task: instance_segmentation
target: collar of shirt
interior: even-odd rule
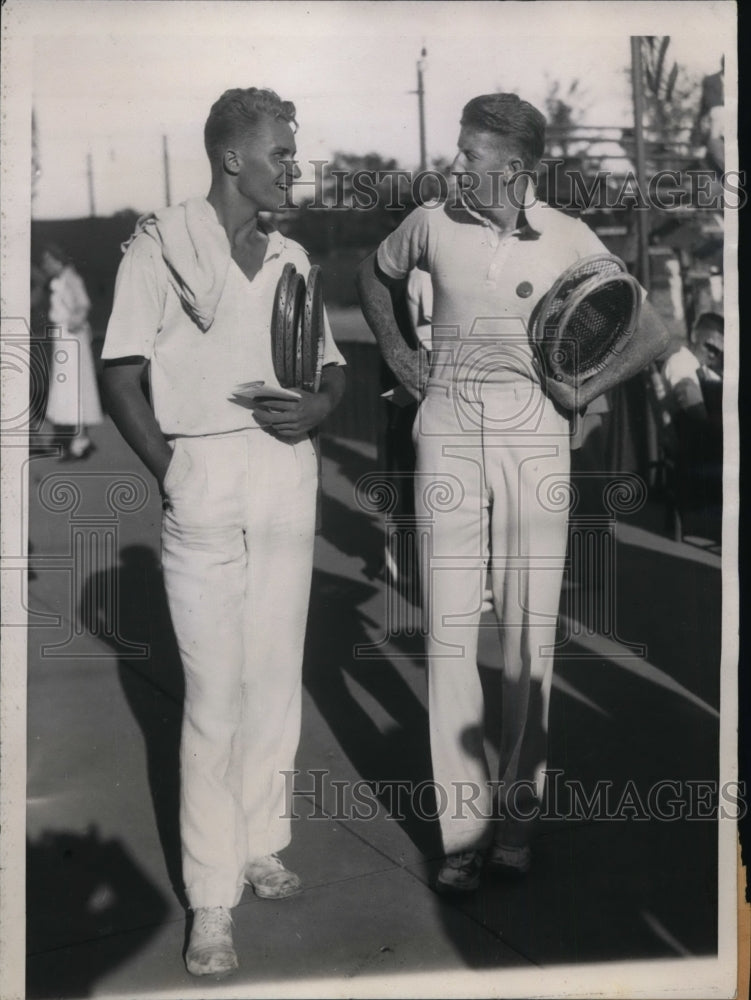
[[[274,226],[271,220],[258,216],[258,227],[267,238],[267,246],[264,260],[264,264],[268,261],[278,257],[285,251],[287,244],[285,237]],[[206,214],[207,223],[226,235],[223,227],[219,220],[215,210],[207,198],[195,199],[204,203]]]
[[[266,253],[264,259],[264,264],[269,261],[282,255],[286,247],[286,241],[283,235],[277,230],[268,225],[264,224],[262,228],[267,238],[267,244]]]
[[[258,222],[258,228],[267,238],[267,246],[264,258],[264,264],[268,261],[278,257],[285,251],[287,244],[285,237],[275,228],[271,220],[259,215]],[[211,223],[223,231],[223,228],[211,203],[204,197]]]
[[[545,223],[545,210],[549,207],[538,199],[534,184],[529,180],[525,192],[524,199],[517,216],[517,226],[511,231],[500,236],[501,240],[509,239],[513,237],[520,239],[537,239],[542,234]],[[463,191],[457,189],[460,202],[465,211],[484,226],[493,229],[498,235],[498,231],[491,221],[479,213],[466,202]]]

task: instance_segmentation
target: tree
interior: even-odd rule
[[[409,180],[397,177],[398,161],[374,152],[360,154],[336,151],[328,162],[317,172],[315,189],[302,185],[294,191],[295,209],[277,213],[273,220],[281,230],[300,242],[312,253],[323,255],[342,253],[351,255],[350,250],[374,247],[397,225],[406,207],[412,207]]]
[[[590,139],[581,135],[582,123],[588,104],[579,80],[575,78],[565,86],[561,81],[548,79],[548,89],[542,106],[547,121],[546,138],[546,154],[539,171],[538,190],[541,197],[550,204],[562,209],[578,213],[584,206],[578,203],[577,189],[572,182],[572,174],[578,175],[587,189],[591,188],[597,171],[588,155]]]
[[[549,81],[548,91],[544,101],[544,111],[547,121],[548,155],[562,157],[565,161],[570,155],[570,148],[575,139],[575,132],[582,122],[586,106],[583,102],[584,94],[580,86],[580,81],[576,77],[565,89],[560,81]]]
[[[696,119],[698,107],[699,81],[669,56],[670,36],[646,36],[641,39],[643,78],[641,84],[644,101],[644,125],[647,157],[651,169],[680,169],[691,155],[689,147],[690,135]],[[628,152],[631,156],[630,140],[627,135]],[[628,69],[630,79],[632,68]]]
[[[358,194],[358,178],[364,178],[364,182],[360,189],[372,187],[378,194],[378,203],[388,204],[390,192],[389,176],[398,169],[397,161],[375,152],[361,154],[335,151],[330,159],[317,174],[316,183],[319,187],[315,190],[301,188],[302,193],[299,199],[301,206],[314,202],[339,211],[347,208],[356,207],[369,200],[364,194]]]

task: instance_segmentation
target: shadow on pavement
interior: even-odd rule
[[[710,956],[717,953],[717,820],[707,813],[706,788],[714,787],[715,760],[702,758],[709,730],[716,730],[713,720],[699,718],[697,712],[677,713],[672,697],[641,682],[638,701],[628,695],[632,678],[612,676],[601,664],[570,664],[563,672],[607,710],[601,716],[579,701],[554,689],[551,702],[549,769],[559,772],[534,844],[532,870],[525,878],[510,880],[486,875],[476,895],[446,901],[481,926],[498,934],[510,948],[541,966]],[[453,942],[470,968],[491,968],[494,964],[492,952],[470,951]],[[639,717],[638,704],[648,700],[663,719],[662,733]],[[601,674],[597,685],[587,686],[585,673]],[[689,749],[694,732],[701,736],[698,750]],[[451,937],[449,918],[445,919],[445,933]],[[665,736],[672,742],[672,752],[664,746]]]
[[[376,463],[373,459],[364,454],[362,450],[351,446],[341,438],[336,438],[326,434],[320,436],[322,456],[325,458],[337,463],[337,472],[354,485],[363,475],[375,471]]]
[[[308,636],[303,679],[305,685],[342,749],[361,778],[374,785],[381,783],[389,786],[378,798],[387,812],[397,818],[397,803],[391,799],[396,782],[409,782],[412,787],[431,779],[431,770],[426,708],[390,658],[372,659],[357,658],[354,651],[357,646],[370,643],[383,625],[369,618],[361,608],[376,592],[375,586],[316,570],[313,578]],[[415,845],[427,856],[434,856],[439,850],[437,823],[427,818],[435,809],[426,800],[419,816],[406,806],[401,824]],[[391,655],[417,655],[421,650],[420,639],[392,641]],[[365,710],[351,691],[356,685],[376,702],[372,714]]]
[[[337,498],[324,495],[322,503],[322,535],[343,554],[362,560],[362,573],[368,579],[373,579],[381,574],[384,561],[384,532],[365,512],[353,510]]]
[[[448,901],[480,925],[499,934],[508,946],[540,965],[703,957],[718,953],[718,811],[734,806],[719,787],[720,570],[712,562],[632,542],[617,546],[617,625],[621,639],[645,645],[647,657],[618,656],[618,646],[597,636],[584,647],[568,640],[556,662],[550,714],[548,768],[557,776],[549,781],[545,818],[539,823],[530,875],[515,881],[486,878],[475,896]],[[486,739],[497,746],[500,700],[498,655],[485,643],[482,674],[497,700],[488,713]],[[464,950],[462,954],[469,967],[492,967],[492,956]]]
[[[27,841],[27,972],[26,995],[30,998],[86,997],[91,995],[98,980],[118,966],[134,957],[157,931],[168,910],[168,902],[117,840],[102,840],[94,827],[84,835],[49,830],[35,841]],[[70,929],[70,944],[88,943],[85,948],[66,951],[64,939],[50,955],[47,942],[50,938],[60,940],[60,924]],[[148,920],[134,919],[134,902],[138,913],[148,914]]]
[[[685,556],[652,550],[647,537],[640,545],[635,540],[618,542],[617,551],[617,582],[616,605],[619,631],[627,639],[642,642],[647,647],[646,658],[714,707],[719,709],[720,659],[722,616],[722,586],[719,566],[703,560],[687,545],[681,546]]]
[[[323,502],[322,535],[343,554],[361,558],[363,562],[362,574],[369,580],[389,578],[391,587],[397,587],[402,598],[416,607],[420,604],[416,554],[412,545],[402,532],[396,532],[410,551],[402,550],[402,566],[395,565],[394,538],[388,541],[386,515],[372,513],[361,508],[355,495],[357,485],[364,476],[378,473],[378,460],[365,454],[342,439],[322,436],[322,454],[330,463],[337,463],[333,476],[324,471],[324,481],[331,481],[336,477],[351,484],[351,488],[339,492],[339,497],[324,493]],[[411,466],[403,454],[391,470],[380,470],[379,477],[393,488],[398,499],[396,511],[401,515],[414,515],[412,480],[403,471]],[[387,569],[386,558],[386,545],[390,545],[391,565]],[[402,451],[412,446],[409,434],[405,445],[402,434]]]
[[[122,654],[124,646],[144,644],[148,650],[146,659],[121,656],[118,662],[118,676],[129,707],[142,732],[146,750],[149,785],[158,832],[170,881],[181,904],[187,906],[182,882],[179,825],[179,750],[184,686],[182,669],[164,591],[161,569],[153,549],[142,545],[131,545],[121,549],[119,565],[92,576],[85,584],[80,597],[81,622],[91,633],[105,639],[115,652]],[[116,635],[101,627],[105,616],[111,613],[111,594],[119,594]]]

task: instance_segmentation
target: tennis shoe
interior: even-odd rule
[[[245,871],[245,881],[252,886],[254,893],[261,898],[272,899],[282,899],[302,891],[301,879],[294,873],[286,869],[276,853],[252,859],[247,865]]]
[[[199,907],[195,909],[189,944],[186,954],[186,966],[190,974],[197,976],[226,974],[238,969],[238,959],[233,945],[231,916],[228,908],[217,906],[215,907]]]

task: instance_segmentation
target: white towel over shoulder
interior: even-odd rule
[[[180,204],[143,216],[138,220],[135,233],[123,246],[123,251],[138,234],[145,233],[157,242],[169,273],[170,281],[189,315],[204,332],[211,327],[225,284],[231,257],[231,251],[226,232],[219,222],[212,206],[205,198],[192,198]]]

